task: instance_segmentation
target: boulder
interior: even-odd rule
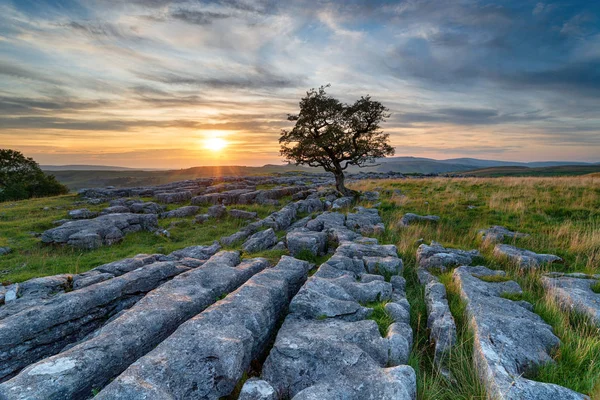
[[[218,219],[225,217],[227,214],[227,209],[225,206],[221,205],[214,205],[210,207],[209,206],[207,213],[210,217]]]
[[[332,204],[332,210],[339,210],[343,208],[347,208],[351,206],[354,200],[352,197],[342,197],[340,198],[335,200]]]
[[[110,214],[101,216],[88,220],[79,220],[68,222],[58,227],[45,231],[41,237],[42,242],[48,244],[66,244],[75,247],[85,249],[93,249],[106,245],[110,245],[121,241],[127,233],[135,232],[144,230],[149,231],[155,231],[158,227],[157,215],[153,214],[143,215],[128,213],[126,214]]]
[[[0,320],[0,382],[22,368],[43,358],[57,353],[70,343],[76,342],[103,325],[109,317],[133,305],[146,293],[173,277],[190,269],[174,262],[157,262],[140,268],[115,278],[78,290],[62,294],[46,302]]]
[[[0,256],[2,256],[8,254],[12,252],[12,249],[9,247],[0,247]]]
[[[290,297],[294,295],[294,289],[307,277],[309,263],[284,256],[278,265],[257,274],[233,293],[183,324],[169,337],[148,354],[138,360],[97,395],[97,399],[167,398],[176,399],[188,399],[195,398],[218,399],[230,395],[251,362],[260,356],[285,313]]]
[[[233,209],[229,211],[229,215],[233,218],[244,219],[250,220],[252,219],[256,219],[259,215],[255,212],[251,212],[242,210]]]
[[[493,254],[497,257],[507,259],[521,268],[527,269],[528,268],[538,268],[541,264],[561,263],[564,261],[560,257],[550,254],[539,254],[528,250],[505,244],[497,244],[494,249]]]
[[[170,211],[161,213],[160,216],[162,218],[183,218],[193,216],[198,213],[201,207],[195,206],[185,206]]]
[[[551,327],[539,316],[531,311],[531,305],[526,302],[512,301],[501,296],[506,293],[522,293],[520,286],[515,281],[495,282],[486,282],[477,276],[496,275],[501,271],[493,271],[483,267],[468,267],[462,266],[454,270],[453,279],[459,284],[461,297],[467,304],[467,312],[471,326],[474,332],[474,364],[490,398],[515,399],[582,400],[587,397],[557,384],[538,382],[524,378],[523,375],[541,365],[554,362],[551,354],[560,345],[560,340],[554,334]]]
[[[362,207],[356,207],[357,212],[347,214],[345,224],[348,228],[363,235],[368,235],[381,234],[385,231],[385,227],[376,209],[369,209]]]
[[[440,219],[440,216],[430,215],[423,216],[412,213],[406,213],[399,222],[398,227],[405,227],[416,223],[423,222],[437,223]]]
[[[111,206],[103,209],[100,213],[100,215],[112,214],[119,213],[129,213],[130,209],[126,206],[122,205],[117,205],[115,206]]]
[[[96,217],[98,214],[89,210],[85,208],[80,209],[72,210],[68,212],[68,216],[72,219],[78,220],[79,219],[88,219]]]
[[[596,325],[600,326],[600,294],[593,291],[592,286],[600,282],[600,276],[590,276],[579,274],[565,274],[555,273],[553,274],[548,274],[542,277],[542,283],[546,289],[548,294],[556,299],[558,304],[568,312],[573,309],[589,317]]]
[[[180,324],[202,311],[222,295],[236,288],[253,275],[268,266],[268,262],[264,259],[247,260],[239,265],[239,252],[223,252],[215,255],[202,266],[177,277],[149,293],[135,305],[104,326],[85,341],[59,354],[29,366],[14,378],[0,386],[0,393],[14,398],[86,398],[93,388],[102,387],[131,364],[173,333]]]
[[[131,204],[130,203],[129,208],[132,213],[155,214],[161,213],[164,209],[164,207],[156,203],[152,202],[135,202]]]
[[[465,265],[469,265],[473,262],[473,258],[481,255],[477,250],[472,250],[468,251],[444,247],[439,243],[432,241],[430,245],[422,244],[418,247],[416,257],[419,268],[428,269],[438,269],[443,272],[450,268]]]
[[[530,236],[524,233],[515,232],[511,231],[504,227],[500,226],[493,226],[489,228],[484,230],[480,230],[479,233],[482,239],[487,242],[492,243],[501,243],[506,239],[525,238]]]
[[[297,255],[303,251],[307,252],[314,256],[319,256],[325,254],[327,247],[327,234],[323,232],[301,231],[292,231],[286,235],[287,248],[289,249],[291,255],[293,256]]]
[[[255,378],[249,378],[244,384],[241,390],[239,395],[238,400],[278,400],[276,393],[272,386],[266,381]]]
[[[266,250],[274,246],[278,242],[277,237],[273,229],[269,227],[269,229],[255,233],[246,240],[241,248],[247,253],[252,253],[261,251]]]

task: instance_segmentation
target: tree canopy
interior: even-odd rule
[[[0,201],[17,200],[35,197],[40,197],[64,194],[68,193],[68,188],[57,181],[54,176],[45,174],[40,168],[38,164],[31,158],[27,158],[21,153],[17,151],[8,149],[0,149]]]
[[[351,165],[362,167],[369,163],[374,163],[376,159],[394,154],[394,149],[389,143],[389,135],[380,129],[380,124],[390,117],[389,110],[378,101],[372,100],[370,96],[363,96],[352,104],[345,104],[325,92],[328,85],[316,89],[312,89],[300,100],[300,114],[287,116],[289,121],[296,121],[292,130],[283,130],[279,141],[281,145],[281,154],[288,161],[313,167],[321,167],[335,175],[337,190],[345,194],[351,193],[344,185],[344,171]]]

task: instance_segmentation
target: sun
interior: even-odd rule
[[[204,144],[206,149],[214,151],[220,151],[227,147],[228,143],[227,141],[221,138],[217,137],[212,137],[214,138],[210,138],[206,139]]]

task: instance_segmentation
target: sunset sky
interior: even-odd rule
[[[174,168],[219,164],[256,165],[280,162],[278,140],[280,130],[290,126],[285,114],[297,112],[299,99],[309,88],[331,83],[330,93],[348,103],[367,93],[391,109],[392,116],[383,128],[390,133],[397,155],[439,158],[470,157],[525,161],[551,160],[600,161],[600,1],[537,1],[417,0],[395,1],[228,0],[198,1],[138,0],[0,0],[0,148],[14,148],[44,164],[93,164],[135,167]]]

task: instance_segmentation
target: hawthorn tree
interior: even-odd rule
[[[352,104],[345,104],[325,92],[328,85],[315,89],[311,89],[299,103],[300,111],[298,115],[288,115],[288,121],[296,121],[292,130],[282,130],[279,142],[281,146],[281,154],[285,159],[298,165],[307,165],[313,167],[321,167],[335,175],[337,190],[346,196],[353,192],[345,187],[344,171],[351,165],[362,167],[369,163],[374,163],[376,159],[394,154],[394,148],[389,145],[389,135],[380,130],[380,124],[390,117],[388,109],[379,102],[373,100],[368,95],[360,98]]]
[[[33,197],[51,196],[68,193],[69,189],[57,181],[54,176],[45,174],[40,168],[38,164],[31,158],[27,158],[21,153],[17,151],[8,149],[0,149],[0,201],[17,200]]]

